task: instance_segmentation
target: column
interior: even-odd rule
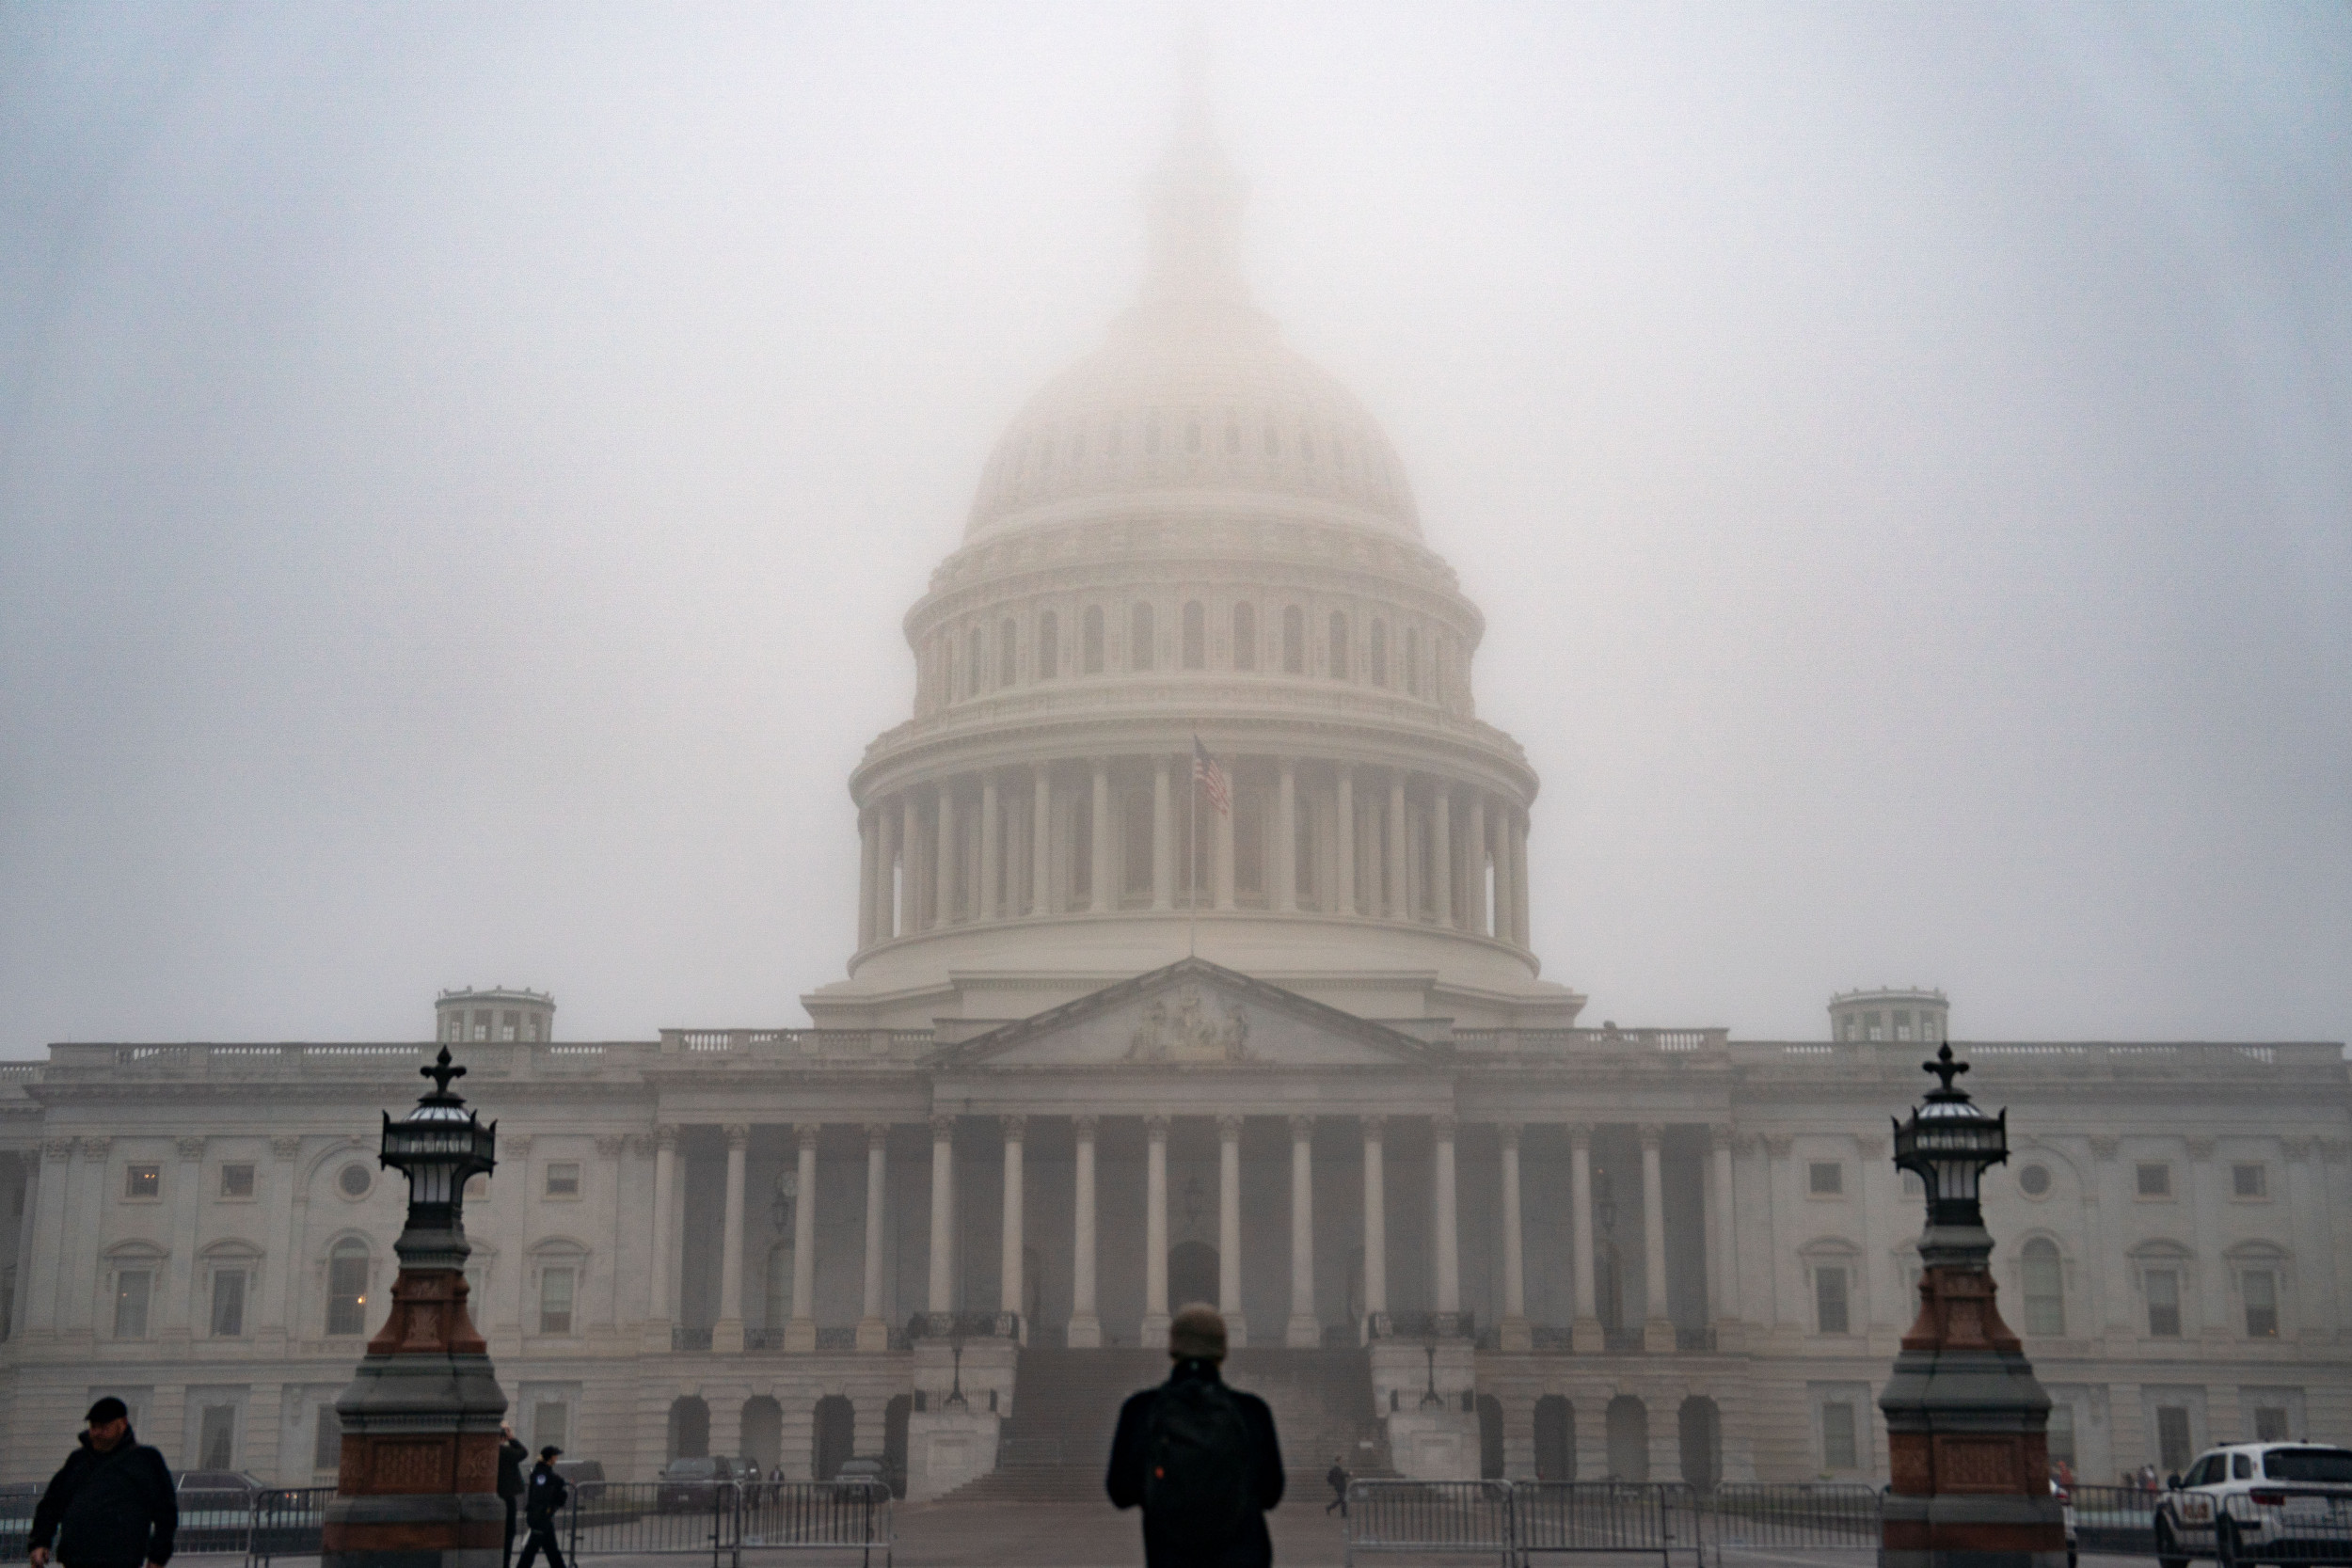
[[[1033,766],[1030,890],[1029,914],[1033,917],[1042,917],[1050,911],[1051,788],[1048,765],[1041,763]]]
[[[743,1348],[742,1294],[742,1254],[746,1155],[749,1129],[745,1124],[727,1124],[723,1130],[727,1152],[726,1157],[720,1302],[710,1347],[716,1352],[739,1352]]]
[[[995,920],[1000,914],[1001,804],[996,775],[992,771],[983,775],[980,832],[979,886],[975,903],[977,920]]]
[[[1362,1117],[1364,1207],[1364,1334],[1370,1338],[1373,1319],[1386,1314],[1385,1212],[1383,1160],[1384,1117],[1376,1116]]]
[[[1526,849],[1526,818],[1515,809],[1509,816],[1509,830],[1512,860],[1513,922],[1514,939],[1517,945],[1524,949],[1530,944],[1529,904]]]
[[[954,908],[955,832],[952,781],[941,780],[937,787],[933,884],[930,890],[930,924],[936,927],[950,924]]]
[[[1470,895],[1465,911],[1466,921],[1470,930],[1482,936],[1489,934],[1486,823],[1484,792],[1474,790],[1470,796],[1468,832]]]
[[[2217,1144],[2212,1137],[2200,1135],[2186,1139],[2190,1175],[2197,1281],[2200,1287],[2198,1336],[2210,1340],[2224,1338],[2239,1326],[2232,1323],[2227,1293],[2229,1269],[2216,1207],[2216,1183],[2212,1159]]]
[[[930,1120],[932,1133],[930,1243],[927,1306],[930,1313],[944,1314],[953,1310],[952,1284],[953,1117],[936,1116]]]
[[[1440,1116],[1432,1120],[1435,1140],[1434,1184],[1436,1258],[1436,1310],[1441,1314],[1459,1314],[1460,1306],[1455,1144],[1458,1122],[1452,1116]]]
[[[1532,1330],[1526,1320],[1519,1149],[1522,1131],[1518,1123],[1505,1122],[1498,1128],[1501,1144],[1502,1222],[1503,1232],[1503,1291],[1502,1319],[1498,1326],[1500,1348],[1505,1351],[1532,1350]]]
[[[1248,1343],[1241,1294],[1241,1172],[1239,1142],[1244,1119],[1237,1116],[1221,1116],[1216,1120],[1219,1137],[1219,1271],[1218,1307],[1227,1323],[1229,1347],[1240,1348]]]
[[[1454,884],[1453,869],[1453,836],[1450,788],[1439,780],[1436,788],[1433,811],[1433,906],[1436,923],[1442,927],[1450,928],[1454,926]]]
[[[1578,1354],[1597,1353],[1604,1349],[1604,1332],[1597,1316],[1590,1148],[1592,1128],[1587,1124],[1570,1125],[1572,1232],[1574,1251],[1576,1316],[1571,1332],[1571,1349]]]
[[[1323,1338],[1314,1300],[1312,1206],[1312,1117],[1294,1116],[1289,1119],[1292,1146],[1291,1171],[1291,1307],[1284,1341],[1291,1348],[1320,1348]]]
[[[1090,907],[1095,913],[1106,912],[1115,908],[1115,887],[1112,864],[1112,840],[1108,759],[1097,758],[1093,762],[1091,842]]]
[[[876,941],[877,876],[876,869],[879,848],[879,813],[870,810],[861,812],[859,817],[861,847],[860,902],[857,944],[861,950]]]
[[[1211,809],[1212,847],[1212,880],[1216,908],[1223,911],[1235,909],[1234,838],[1232,809],[1224,811]],[[1229,778],[1229,802],[1236,802],[1240,786],[1237,779]]]
[[[1738,1236],[1736,1221],[1732,1138],[1730,1127],[1710,1128],[1712,1180],[1710,1196],[1717,1212],[1716,1301],[1718,1321],[1738,1321],[1741,1315],[1739,1295]]]
[[[294,1291],[298,1243],[294,1215],[297,1194],[295,1173],[303,1140],[296,1134],[274,1136],[269,1140],[273,1162],[270,1177],[268,1236],[288,1261],[278,1269],[263,1269],[270,1281],[262,1326],[266,1351],[281,1350],[294,1321]],[[28,1203],[26,1226],[29,1234],[34,1209]],[[20,1282],[29,1276],[20,1273]]]
[[[1357,913],[1355,882],[1356,865],[1355,832],[1356,821],[1352,784],[1352,768],[1343,762],[1336,769],[1335,832],[1336,835],[1335,896],[1336,912],[1345,915]]]
[[[902,936],[924,929],[927,924],[923,916],[921,892],[923,879],[918,863],[919,829],[919,809],[914,791],[910,789],[902,796],[898,842],[900,863],[896,931]]]
[[[1296,842],[1295,763],[1286,756],[1279,761],[1274,879],[1276,909],[1283,913],[1296,911]]]
[[[1096,1303],[1096,1205],[1095,1159],[1098,1118],[1089,1114],[1073,1118],[1075,1137],[1075,1167],[1073,1312],[1065,1341],[1072,1348],[1098,1348],[1103,1340]]]
[[[817,1345],[817,1325],[814,1313],[814,1288],[818,1242],[817,1205],[818,1123],[803,1123],[795,1125],[798,1159],[794,1216],[792,1317],[786,1326],[783,1347],[787,1352],[813,1353]]]
[[[175,1138],[176,1162],[170,1192],[172,1217],[171,1247],[168,1261],[168,1289],[160,1321],[162,1332],[157,1338],[167,1343],[183,1343],[190,1339],[198,1309],[194,1298],[194,1257],[197,1242],[204,1137]]]
[[[1156,911],[1172,909],[1173,865],[1174,859],[1170,758],[1163,756],[1155,760],[1153,783],[1152,866],[1152,907]]]
[[[1007,1313],[1024,1313],[1024,1146],[1025,1117],[1003,1116],[1003,1191],[1001,1203],[1000,1311]],[[1027,1342],[1029,1326],[1024,1318],[1019,1330],[1020,1342]]]
[[[678,1130],[675,1124],[660,1124],[655,1131],[655,1193],[652,1220],[652,1244],[646,1348],[663,1352],[671,1348],[673,1275],[671,1271],[672,1216],[675,1200],[675,1156]]]
[[[1516,898],[1512,889],[1512,863],[1509,852],[1508,805],[1500,802],[1494,828],[1495,842],[1493,859],[1494,889],[1493,933],[1499,940],[1516,946],[1520,944],[1513,928],[1513,912],[1516,906]]]
[[[1164,1115],[1147,1117],[1146,1301],[1140,1331],[1141,1342],[1147,1349],[1164,1345],[1169,1323],[1168,1257],[1166,1147],[1169,1119]]]
[[[1410,919],[1405,781],[1402,772],[1391,772],[1388,805],[1385,912],[1391,921]]]
[[[866,1195],[864,1220],[864,1268],[861,1319],[856,1329],[856,1348],[861,1352],[880,1352],[888,1350],[888,1330],[883,1312],[884,1253],[887,1150],[890,1129],[887,1124],[869,1124],[866,1129],[867,1140]]]
[[[1646,1313],[1644,1331],[1645,1350],[1651,1353],[1671,1352],[1676,1348],[1675,1327],[1668,1314],[1661,1148],[1663,1129],[1656,1124],[1644,1124],[1638,1129],[1642,1156]]]

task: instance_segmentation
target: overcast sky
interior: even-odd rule
[[[844,973],[856,913],[850,767],[913,694],[900,618],[958,537],[985,453],[1030,389],[1094,343],[1138,280],[1140,178],[1170,125],[1177,23],[1163,8],[563,5],[11,6],[0,10],[0,1055],[74,1039],[423,1038],[437,988],[495,982],[553,990],[564,1037],[805,1022],[797,996]],[[2352,19],[2345,6],[1363,6],[1214,8],[1216,115],[1251,188],[1247,261],[1258,298],[1385,421],[1412,474],[1427,532],[1488,617],[1477,697],[1542,773],[1530,846],[1535,948],[1601,1019],[1821,1038],[1832,990],[1884,983],[1946,987],[1963,1037],[2345,1038],[2352,1017]]]

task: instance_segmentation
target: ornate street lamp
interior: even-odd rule
[[[1926,1187],[1927,1224],[1917,1244],[1923,1262],[1919,1315],[1907,1334],[1879,1402],[1888,1428],[1890,1485],[1883,1505],[1881,1568],[2062,1568],[2067,1556],[2062,1511],[2049,1485],[2046,1432],[2049,1402],[2015,1337],[1999,1317],[1989,1260],[1994,1243],[1984,1226],[1979,1199],[1982,1172],[2009,1158],[2005,1112],[1989,1117],[1956,1083],[1967,1069],[1947,1043],[1924,1067],[1940,1084],[1894,1132],[1895,1164],[1920,1176]]]
[[[485,1127],[449,1085],[465,1073],[443,1046],[434,1066],[421,1070],[435,1085],[403,1119],[383,1118],[379,1163],[403,1172],[410,1184],[406,1223],[393,1248],[400,1260],[389,1313],[335,1408],[344,1433],[336,1497],[326,1513],[321,1568],[470,1568],[499,1554],[504,1536],[504,1509],[496,1494],[498,1432],[506,1408],[482,1337],[469,1320],[463,1268],[469,1252],[461,1216],[467,1181],[495,1169],[495,1125]]]

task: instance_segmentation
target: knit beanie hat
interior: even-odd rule
[[[1169,1333],[1169,1354],[1176,1359],[1202,1359],[1221,1362],[1227,1354],[1227,1327],[1221,1315],[1215,1307],[1203,1303],[1194,1303],[1182,1307],[1172,1318]]]

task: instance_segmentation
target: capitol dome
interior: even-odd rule
[[[1339,381],[1284,344],[1272,319],[1249,302],[1237,260],[1243,184],[1196,113],[1188,119],[1150,186],[1151,258],[1142,299],[1115,324],[1104,347],[1050,381],[1015,418],[986,466],[968,525],[967,539],[1110,508],[1148,511],[1182,497],[1240,500],[1258,508],[1336,520],[1418,540],[1419,527],[1402,463],[1377,422]]]
[[[1448,564],[1424,544],[1402,461],[1375,419],[1335,379],[1292,350],[1248,294],[1238,261],[1243,186],[1195,106],[1147,186],[1150,242],[1143,289],[1097,350],[1029,398],[983,468],[962,544],[938,566],[904,625],[917,676],[913,716],[876,737],[850,779],[863,844],[856,945],[847,977],[803,998],[820,1027],[935,1030],[1028,1016],[1192,954],[1363,1018],[1449,1020],[1455,1028],[1565,1026],[1584,998],[1540,974],[1528,937],[1527,814],[1539,784],[1516,740],[1476,716],[1471,673],[1485,622]]]

